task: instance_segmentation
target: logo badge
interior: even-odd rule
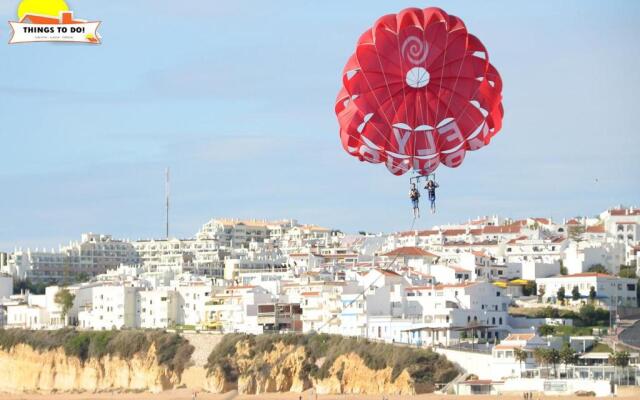
[[[100,21],[89,21],[75,18],[65,0],[22,0],[18,7],[18,21],[9,23],[13,31],[9,44],[36,42],[69,42],[93,44],[101,44],[101,37],[97,31]]]

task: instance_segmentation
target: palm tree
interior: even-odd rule
[[[623,368],[623,372],[626,372],[629,362],[630,355],[629,353],[625,351],[620,351],[622,352],[616,352],[610,355],[609,358],[609,363],[614,365],[614,368],[622,367]],[[618,379],[618,383],[620,383],[619,381]]]
[[[558,350],[552,348],[552,349],[548,350],[546,354],[547,354],[547,359],[548,363],[553,365],[554,371],[554,375],[556,378],[558,377],[556,365],[560,362],[560,354]]]
[[[541,367],[546,364],[547,358],[546,353],[549,351],[546,349],[541,347],[534,349],[533,356],[535,361],[538,366]]]
[[[520,348],[514,348],[514,355],[515,359],[519,362],[520,366],[520,377],[522,377],[522,362],[526,363],[527,357],[528,359],[528,353],[524,350]]]
[[[569,344],[565,343],[559,354],[565,368],[565,373],[567,370],[567,365],[570,364],[575,364],[577,360],[577,356],[575,350],[571,348]],[[568,378],[568,373],[567,376]]]

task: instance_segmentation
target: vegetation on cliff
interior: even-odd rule
[[[255,360],[250,373],[259,375],[268,370],[269,366],[261,364],[262,355],[271,352],[278,342],[285,345],[304,348],[306,359],[299,378],[304,379],[308,378],[323,379],[327,377],[336,360],[342,355],[357,354],[370,370],[379,370],[391,367],[394,381],[405,369],[416,383],[445,383],[453,379],[458,373],[455,367],[444,357],[433,351],[373,342],[363,339],[323,334],[300,335],[296,334],[274,335],[265,335],[227,334],[214,349],[208,359],[207,367],[210,374],[217,368],[223,373],[226,380],[236,382],[239,377],[237,358],[238,347],[246,347],[249,352],[248,356]]]
[[[65,329],[50,331],[36,331],[17,329],[0,330],[0,348],[7,351],[19,344],[25,344],[37,351],[46,351],[62,348],[67,356],[77,357],[83,362],[90,358],[100,358],[107,355],[117,356],[123,359],[129,359],[138,353],[146,353],[153,343],[156,350],[158,362],[173,371],[181,373],[185,366],[189,361],[194,349],[187,341],[178,335],[158,330],[88,331],[83,332],[70,329]]]

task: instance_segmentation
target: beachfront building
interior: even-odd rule
[[[259,286],[251,285],[234,285],[228,286],[213,287],[211,295],[204,304],[204,308],[202,328],[226,333],[239,332],[259,334],[263,332],[265,325],[270,329],[269,322],[264,319],[259,321],[258,306],[264,304],[274,304],[274,298],[268,291]],[[263,309],[262,317],[266,317],[267,310]],[[275,310],[274,313],[274,320],[272,324],[276,325]]]
[[[84,305],[78,315],[79,327],[83,329],[104,330],[132,328],[136,328],[137,296],[137,292],[142,288],[124,283],[117,283],[106,283],[93,287],[91,293],[91,303]]]
[[[507,322],[508,314],[508,307],[511,299],[505,295],[505,290],[487,282],[467,282],[456,284],[444,284],[432,286],[406,287],[406,318],[413,322],[413,326],[407,331],[411,333],[410,341],[414,343],[438,344],[447,345],[456,343],[465,336],[493,340],[505,337],[509,330]]]

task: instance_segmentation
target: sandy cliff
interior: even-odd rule
[[[432,385],[416,383],[405,369],[394,379],[391,367],[377,370],[369,368],[357,354],[349,353],[336,358],[329,370],[328,376],[321,378],[315,378],[309,374],[310,368],[310,361],[304,347],[275,343],[271,351],[257,354],[244,342],[238,342],[234,361],[234,371],[226,374],[219,368],[214,368],[207,377],[203,389],[216,393],[220,393],[236,388],[240,394],[255,394],[277,392],[302,392],[312,387],[320,394],[386,394],[409,395],[433,391]],[[322,364],[322,359],[314,365]]]
[[[25,392],[80,391],[135,390],[156,392],[175,387],[181,377],[159,364],[153,344],[146,353],[136,354],[130,359],[125,360],[115,356],[105,356],[98,359],[90,358],[82,362],[79,358],[67,356],[62,348],[39,352],[24,344],[19,344],[9,350],[0,350],[0,392],[20,393]]]

